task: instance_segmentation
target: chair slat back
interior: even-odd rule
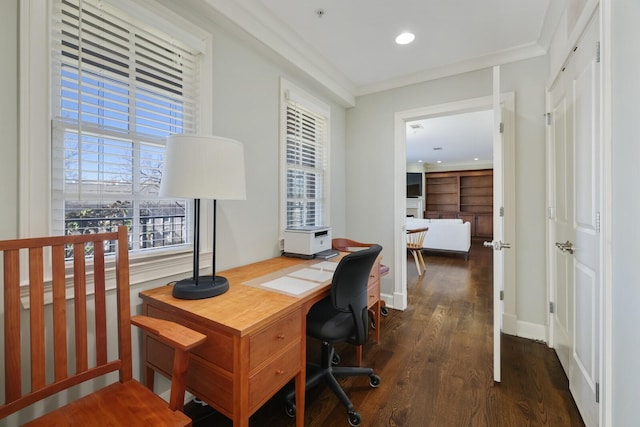
[[[428,227],[423,228],[407,230],[407,248],[412,249],[422,249],[424,240],[428,231]]]
[[[5,401],[0,403],[0,419],[57,392],[113,371],[120,370],[120,381],[128,381],[132,377],[127,227],[119,227],[117,232],[75,236],[63,236],[0,241],[0,248],[4,264],[4,365]],[[105,270],[105,245],[112,246],[112,241],[116,242],[115,266],[116,282],[118,353],[109,360],[108,353],[107,290]],[[72,270],[74,296],[69,301],[66,296],[68,270]],[[29,308],[22,308],[21,292],[28,292]],[[51,292],[51,304],[46,303],[45,294]],[[91,290],[88,286],[92,280],[94,287],[93,296],[88,296]],[[88,266],[93,265],[92,274],[87,274]],[[21,263],[28,266],[22,274]],[[27,283],[20,286],[28,276]],[[72,269],[67,268],[72,261]]]

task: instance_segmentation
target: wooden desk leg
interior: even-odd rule
[[[154,391],[154,385],[155,373],[154,369],[148,366],[145,369],[145,377],[144,379],[146,387],[150,389],[152,391]]]
[[[374,316],[376,328],[375,329],[375,342],[379,344],[380,338],[380,331],[381,327],[380,318],[380,300],[379,300],[375,303],[374,308]]]
[[[356,366],[358,366],[358,367],[362,366],[362,362],[363,346],[361,345],[357,346],[356,347]]]
[[[301,355],[300,364],[301,368],[299,373],[295,376],[295,392],[296,396],[295,400],[296,408],[296,427],[304,427],[305,402],[306,384],[306,352],[307,344],[306,327],[307,315],[310,305],[301,311]]]
[[[296,393],[296,427],[304,427],[305,391],[306,374],[306,370],[304,366],[300,372],[296,377],[295,381]]]

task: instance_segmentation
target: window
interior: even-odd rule
[[[130,232],[130,249],[135,251],[186,244],[188,235],[189,201],[160,199],[158,194],[164,151],[164,139],[172,133],[193,133],[198,130],[197,115],[200,61],[199,51],[138,21],[131,16],[101,0],[56,0],[54,4],[52,44],[52,146],[51,150],[52,176],[52,225],[54,234],[69,234],[108,231],[119,225],[128,225]]]
[[[283,193],[283,228],[329,225],[327,216],[328,208],[328,155],[329,109],[290,83],[283,80],[282,134],[283,170],[281,174]]]

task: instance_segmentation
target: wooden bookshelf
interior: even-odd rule
[[[425,174],[426,193],[426,211],[458,211],[460,199],[459,196],[459,176],[443,175],[431,176],[432,174]]]
[[[493,232],[493,173],[491,169],[481,170],[460,171],[425,173],[425,192],[426,196],[425,213],[425,218],[459,218],[471,223],[472,236],[492,238]]]

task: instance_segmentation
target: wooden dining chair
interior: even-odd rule
[[[426,271],[426,267],[422,253],[423,247],[423,243],[427,233],[428,227],[424,228],[407,230],[407,248],[413,256],[417,268],[418,276],[420,276]]]
[[[88,388],[107,383],[106,373],[118,372],[116,381],[50,412],[26,424],[30,426],[100,426],[108,425],[144,426],[190,426],[192,420],[182,412],[190,350],[206,340],[206,336],[178,324],[144,316],[131,316],[127,227],[118,227],[117,232],[82,235],[9,240],[0,242],[3,259],[4,315],[4,368],[4,402],[0,402],[0,421],[10,415],[59,392],[97,378]],[[133,378],[131,324],[138,326],[174,348],[171,394],[169,404]],[[115,268],[111,268],[112,260],[105,250],[115,248]],[[110,285],[115,280],[115,305],[112,300]],[[55,399],[33,410],[57,405]],[[68,282],[74,295],[68,300]],[[66,396],[79,393],[77,389]]]

